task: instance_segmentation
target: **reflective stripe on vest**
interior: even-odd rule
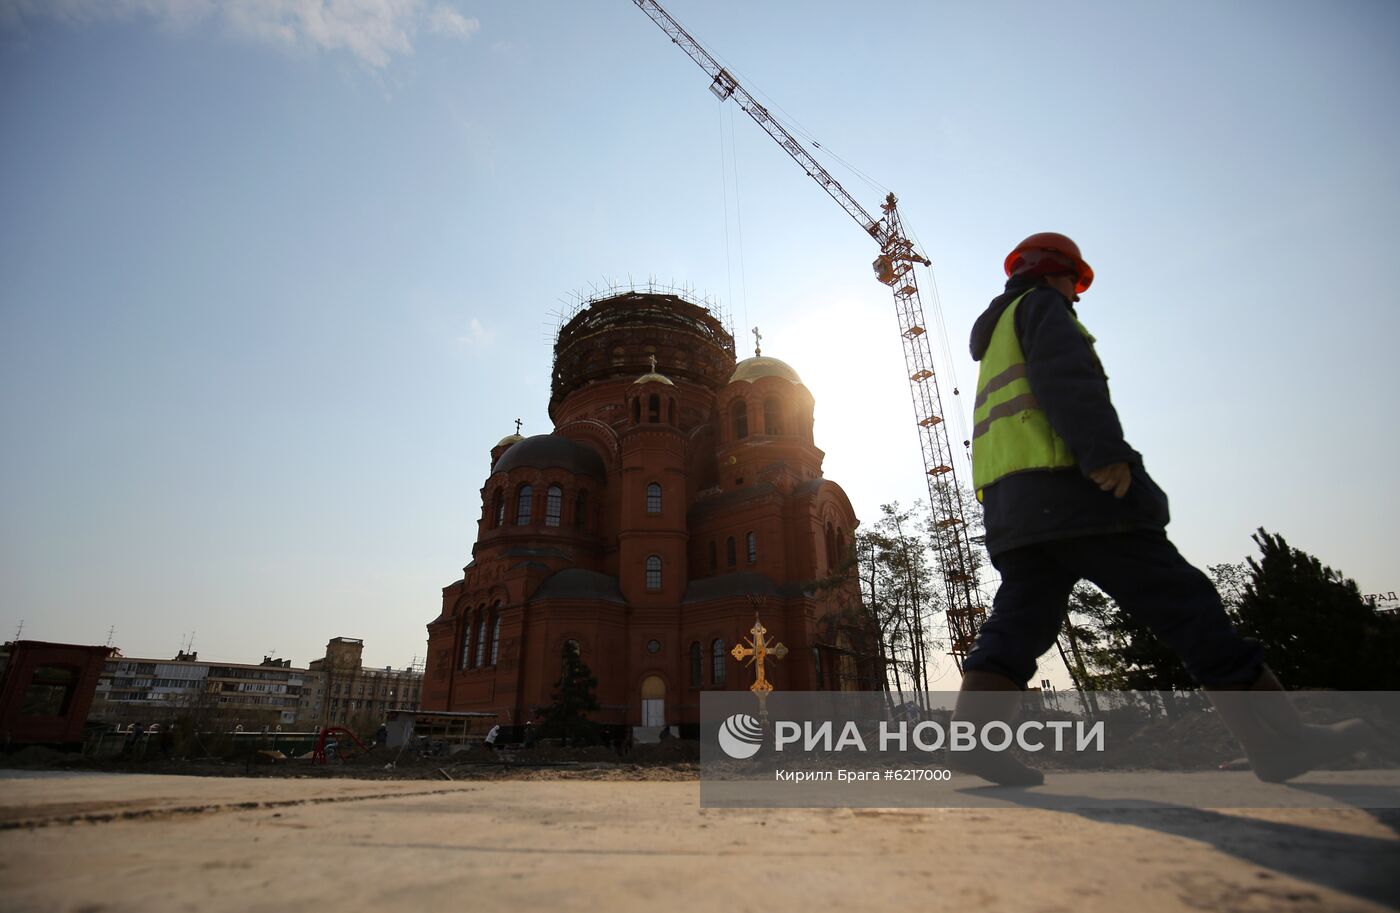
[[[1023,293],[1009,305],[999,319],[980,363],[979,378],[974,410],[973,450],[973,482],[980,500],[985,487],[1008,475],[1022,471],[1074,467],[1077,461],[1066,443],[1054,430],[1030,387],[1024,353],[1015,331],[1015,317],[1018,305],[1027,293]],[[1076,318],[1076,323],[1092,347],[1093,337]]]

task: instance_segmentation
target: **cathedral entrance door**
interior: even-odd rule
[[[641,726],[648,727],[660,727],[666,725],[665,718],[665,695],[666,687],[664,681],[658,676],[652,675],[643,680],[641,688]]]

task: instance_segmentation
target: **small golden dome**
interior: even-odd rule
[[[729,382],[733,383],[742,381],[751,382],[764,377],[776,376],[798,385],[803,383],[800,377],[792,367],[778,359],[761,355],[739,361]]]
[[[648,357],[649,367],[649,372],[639,377],[633,384],[642,384],[650,382],[657,382],[673,386],[675,385],[670,379],[656,371],[657,365],[657,359],[653,354]]]
[[[667,385],[675,386],[673,381],[660,373],[650,372],[637,378],[633,384],[642,384],[650,382],[658,382]]]
[[[497,443],[496,448],[511,446],[525,439],[519,433],[513,433],[503,438]]]

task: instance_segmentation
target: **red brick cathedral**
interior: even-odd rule
[[[871,688],[876,672],[854,574],[842,568],[858,521],[842,488],[822,475],[823,452],[813,442],[814,399],[792,366],[761,354],[736,363],[733,338],[706,309],[669,294],[626,293],[594,302],[562,327],[555,346],[549,434],[505,437],[492,449],[475,546],[461,579],[444,588],[441,614],[428,625],[429,651],[422,706],[428,710],[493,711],[504,725],[520,725],[551,701],[565,643],[574,640],[598,680],[598,723],[635,726],[695,724],[702,690],[746,690],[753,673],[729,654],[753,626],[756,604],[770,636],[788,647],[786,659],[768,664],[768,676],[779,690]]]

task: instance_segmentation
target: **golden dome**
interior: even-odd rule
[[[650,382],[658,382],[667,385],[675,386],[673,381],[661,374],[652,372],[639,376],[634,382],[634,384],[642,384]]]
[[[793,368],[781,360],[766,356],[756,356],[739,362],[729,382],[733,383],[741,381],[752,382],[764,377],[776,376],[798,385],[803,383],[800,377]]]
[[[519,433],[513,433],[501,439],[495,446],[496,448],[510,446],[525,439]]]

